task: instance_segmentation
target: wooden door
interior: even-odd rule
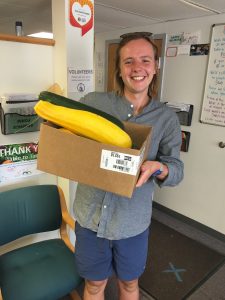
[[[116,85],[115,82],[114,78],[115,70],[115,63],[116,53],[119,43],[112,43],[108,44],[108,60],[107,81],[107,91],[111,91],[115,90]]]

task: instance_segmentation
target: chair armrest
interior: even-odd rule
[[[75,221],[68,212],[69,211],[62,211],[62,217],[64,222],[73,230],[75,230]]]
[[[75,252],[75,248],[73,244],[71,242],[68,235],[67,228],[67,224],[74,232],[75,228],[75,221],[71,216],[69,213],[67,208],[65,199],[64,194],[61,188],[58,185],[58,189],[60,198],[61,209],[62,215],[62,223],[60,227],[60,233],[61,237],[65,243],[72,252]]]

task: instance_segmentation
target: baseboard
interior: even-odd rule
[[[153,203],[153,208],[157,209],[157,210],[162,212],[176,219],[193,227],[211,236],[212,237],[217,239],[225,243],[225,235],[213,229],[194,220],[181,214],[174,211],[158,203],[154,202]]]

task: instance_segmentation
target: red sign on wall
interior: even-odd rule
[[[70,0],[70,13],[69,11],[70,24],[75,27],[81,28],[81,30],[82,36],[90,30],[93,26],[93,16],[94,12],[93,3],[89,0]]]

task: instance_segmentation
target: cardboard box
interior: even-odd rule
[[[137,149],[129,149],[101,143],[73,134],[59,130],[56,126],[49,122],[41,124],[38,153],[37,168],[42,171],[92,186],[127,197],[131,197],[136,184],[141,163],[145,160],[150,144],[150,140],[152,131],[151,127],[128,122],[124,122],[125,129],[130,136]]]

